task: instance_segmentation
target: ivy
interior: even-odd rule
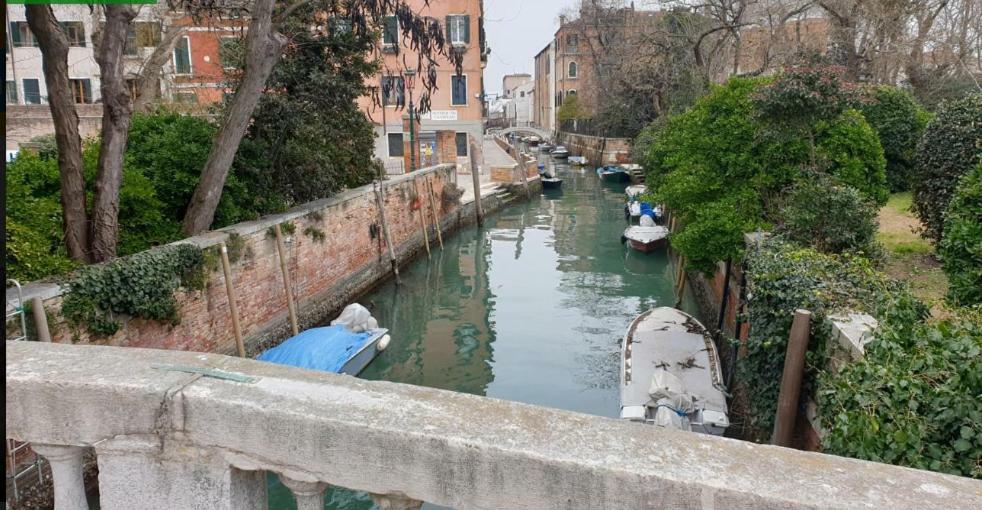
[[[114,315],[119,314],[177,324],[180,320],[174,293],[180,287],[192,289],[203,289],[205,284],[204,257],[200,248],[189,244],[178,244],[143,252],[102,265],[84,267],[70,282],[60,311],[74,331],[83,325],[95,334],[108,336],[117,332],[122,324]]]
[[[916,303],[899,301],[882,321],[873,341],[867,345],[864,358],[845,367],[837,374],[828,374],[823,378],[819,402],[827,434],[823,441],[824,450],[829,453],[982,479],[982,406],[978,400],[982,392],[982,308],[963,308],[947,319],[934,323],[924,321]]]
[[[811,330],[802,389],[802,398],[814,395],[817,376],[826,369],[828,358],[827,345],[830,335],[828,316],[837,311],[849,310],[876,314],[891,295],[905,295],[903,287],[876,271],[869,260],[860,256],[826,254],[776,238],[765,241],[754,253],[747,254],[747,271],[750,333],[746,354],[738,369],[739,383],[748,396],[751,429],[755,429],[758,440],[766,440],[772,431],[789,332],[795,309],[802,308],[812,311]]]

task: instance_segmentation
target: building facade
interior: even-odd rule
[[[504,105],[504,115],[508,126],[527,127],[531,125],[534,115],[534,93],[535,85],[531,80],[516,86],[507,92],[510,97]]]
[[[512,98],[511,91],[517,87],[532,81],[532,76],[529,74],[522,73],[520,74],[509,74],[504,76],[502,80],[502,96],[507,99]]]
[[[555,121],[556,103],[555,98],[556,82],[553,78],[556,61],[555,40],[553,40],[534,57],[534,77],[533,100],[533,125],[551,132],[555,129]]]
[[[411,171],[404,163],[410,135],[416,151],[414,157],[416,169],[436,164],[441,151],[446,152],[449,148],[441,147],[436,135],[438,131],[455,131],[454,149],[459,164],[469,167],[469,152],[468,135],[478,140],[483,138],[484,100],[483,70],[486,66],[488,50],[484,34],[482,0],[450,0],[426,3],[422,0],[414,0],[410,2],[416,12],[440,23],[448,40],[463,56],[462,73],[458,76],[454,67],[446,58],[437,57],[437,88],[432,91],[429,111],[418,111],[418,121],[412,134],[405,131],[403,117],[408,115],[410,99],[416,105],[422,90],[418,77],[407,78],[405,63],[417,63],[417,55],[402,36],[394,16],[386,18],[382,34],[383,60],[381,73],[369,79],[369,86],[378,91],[378,99],[363,96],[358,104],[374,125],[376,133],[375,156],[382,161],[388,173],[401,173]]]

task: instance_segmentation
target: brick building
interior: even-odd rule
[[[450,140],[440,140],[436,135],[438,131],[452,131],[456,133],[453,149],[460,165],[469,166],[467,134],[479,140],[483,137],[484,100],[484,85],[483,72],[487,62],[488,49],[484,35],[482,0],[444,0],[427,4],[422,0],[409,2],[420,15],[431,17],[442,26],[448,41],[463,54],[462,72],[460,77],[447,59],[438,57],[437,88],[432,93],[429,111],[420,112],[415,131],[415,167],[421,168],[435,164],[439,159],[439,153],[449,151],[450,147],[442,147]],[[395,16],[386,17],[381,31],[383,52],[382,72],[369,79],[369,86],[379,91],[379,105],[370,96],[359,99],[359,105],[374,125],[377,136],[375,154],[385,165],[388,173],[402,173],[410,170],[405,164],[410,136],[403,121],[403,116],[407,115],[410,94],[417,103],[422,90],[418,76],[411,79],[415,82],[412,92],[408,87],[410,83],[405,63],[417,63],[417,55],[402,37]],[[398,45],[399,51],[386,50]]]

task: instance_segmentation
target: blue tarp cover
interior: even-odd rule
[[[646,202],[641,202],[640,211],[640,215],[649,215],[652,219],[656,219],[657,217],[651,204]]]
[[[262,353],[257,359],[268,362],[335,373],[339,373],[346,362],[350,360],[373,335],[371,332],[353,333],[341,325],[309,329]]]

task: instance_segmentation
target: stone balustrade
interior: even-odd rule
[[[653,427],[639,424],[446,391],[303,370],[219,355],[177,351],[23,342],[6,342],[6,424],[8,437],[30,442],[51,463],[57,510],[86,508],[81,477],[83,452],[92,447],[98,459],[101,509],[266,509],[266,471],[275,472],[294,493],[300,509],[323,509],[323,491],[331,485],[369,492],[382,509],[419,509],[423,501],[460,509],[661,509],[915,508],[920,509],[982,508],[982,481]]]

